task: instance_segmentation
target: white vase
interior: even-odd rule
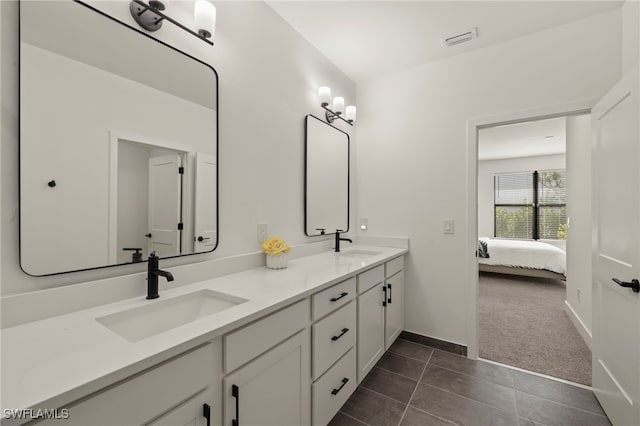
[[[283,253],[276,256],[277,255],[266,254],[266,266],[270,269],[283,269],[287,268],[288,264],[288,260],[289,254],[287,253]]]

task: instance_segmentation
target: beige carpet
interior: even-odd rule
[[[591,385],[591,352],[582,339],[564,310],[565,286],[563,281],[549,279],[520,277],[497,274],[480,273],[479,314],[480,356],[490,360],[582,384]]]

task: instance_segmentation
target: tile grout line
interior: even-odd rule
[[[398,423],[398,426],[400,426],[409,408],[411,402],[418,388],[427,368],[432,357],[434,352],[432,350],[432,352],[424,366],[421,374],[408,401]]]
[[[420,379],[418,378],[414,378],[392,371],[376,365],[372,368],[377,368],[381,370],[398,376],[408,379],[412,381],[416,381]]]
[[[565,407],[577,410],[585,413],[607,418],[608,419],[606,413],[603,415],[583,408],[577,407],[564,403],[537,395],[520,389],[515,388],[516,394],[516,404],[517,402],[517,392],[519,392],[546,401]]]
[[[387,395],[383,394],[379,392],[369,388],[365,386],[361,383],[358,387],[366,390],[375,394],[383,397],[392,401],[399,403],[403,405],[405,405],[407,404],[399,400],[393,398]]]
[[[516,415],[516,413],[507,411],[503,409],[481,401],[468,397],[446,389],[427,383],[418,383],[420,384],[434,388],[440,391],[448,393],[484,406],[504,413],[510,415]]]
[[[434,414],[417,407],[413,406],[410,407],[415,410],[416,410],[438,419],[448,424],[451,424],[455,426],[461,426],[460,424],[450,419],[447,419]],[[548,425],[544,425],[540,424],[540,426],[546,426]]]
[[[515,378],[514,381],[514,385],[509,386],[502,383],[498,383],[498,382],[481,377],[469,374],[440,365],[436,363],[432,364],[439,368],[440,368],[456,373],[469,377],[479,380],[483,380],[492,384],[516,390],[518,389],[515,386]]]
[[[371,426],[369,424],[346,413],[340,410],[338,412],[348,417],[357,422],[367,426]]]

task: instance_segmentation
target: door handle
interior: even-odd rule
[[[383,291],[383,299],[382,306],[386,307],[387,305],[387,288],[384,284],[382,289]]]
[[[232,395],[235,399],[235,410],[236,412],[235,419],[232,420],[232,426],[239,426],[239,387],[233,383],[232,388]]]
[[[148,238],[151,238],[152,236],[152,234],[150,233],[144,235]]]
[[[389,282],[387,285],[388,289],[388,301],[387,299],[388,304],[391,304],[392,302],[392,286]]]
[[[197,239],[197,241],[201,242],[205,240],[209,240],[210,238],[211,237],[207,237],[199,236]]]
[[[211,409],[210,405],[205,403],[204,405],[203,403],[203,416],[206,420],[206,426],[211,426]]]
[[[631,282],[624,282],[616,278],[611,279],[617,284],[621,286],[621,287],[630,288],[634,291],[633,292],[639,293],[640,291],[640,281],[637,279],[632,279]]]

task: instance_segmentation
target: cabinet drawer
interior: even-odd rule
[[[385,263],[385,277],[388,278],[395,274],[403,269],[403,260],[404,256],[401,256]]]
[[[232,371],[293,335],[307,325],[309,318],[309,300],[305,299],[255,322],[239,330],[226,335],[224,339],[224,369],[225,373]]]
[[[356,303],[353,301],[312,326],[313,351],[313,379],[315,380],[325,372],[330,366],[353,346],[356,342],[356,326],[357,320],[356,307]]]
[[[353,348],[328,371],[325,375],[312,385],[312,421],[314,426],[322,426],[327,425],[357,387],[356,374],[356,350]]]
[[[356,286],[356,280],[355,277],[317,293],[312,296],[313,317],[314,321],[324,316],[330,312],[346,304],[355,298]]]
[[[43,421],[38,425],[80,425],[84,426],[99,425],[143,424],[190,398],[209,386],[213,379],[213,351],[211,343],[165,363],[120,384],[112,387],[75,405],[69,406],[69,419],[51,419]]]
[[[357,280],[358,294],[362,294],[372,287],[384,280],[384,267],[385,266],[381,265],[370,270],[366,271],[362,273],[357,276]]]

